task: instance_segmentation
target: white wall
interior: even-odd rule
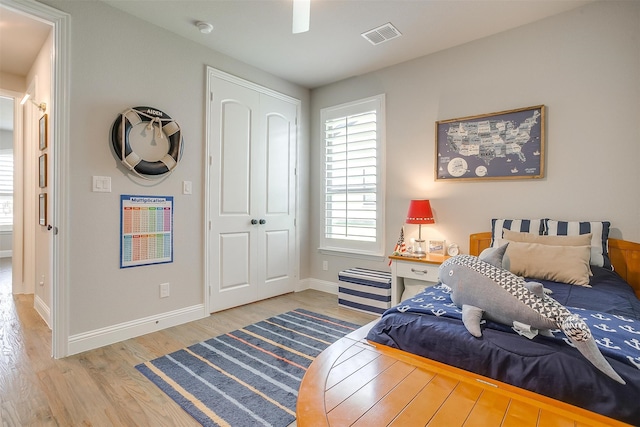
[[[24,106],[24,123],[27,130],[24,147],[24,215],[23,213],[25,232],[24,246],[25,256],[25,288],[34,292],[35,308],[46,322],[50,325],[52,293],[51,270],[51,242],[52,234],[46,227],[39,224],[39,211],[38,198],[41,193],[47,194],[48,199],[47,208],[47,226],[51,220],[52,185],[49,172],[52,158],[52,149],[49,137],[45,150],[41,151],[39,147],[39,119],[46,113],[48,117],[48,134],[51,135],[53,113],[51,100],[52,72],[51,62],[53,51],[53,35],[51,31],[40,50],[25,79],[29,87],[33,81],[35,91],[31,98],[38,103],[43,103],[47,104],[47,110],[43,114],[34,104],[28,103]],[[48,171],[47,187],[39,188],[39,156],[47,154]]]
[[[205,142],[205,89],[206,65],[211,66],[302,100],[302,130],[309,128],[306,119],[309,102],[309,91],[218,53],[96,1],[87,2],[46,0],[42,2],[71,15],[70,149],[71,181],[68,205],[71,227],[68,289],[69,299],[69,332],[72,340],[92,339],[92,334],[108,333],[126,325],[135,327],[136,323],[203,304],[204,261],[203,257],[206,232],[204,226]],[[143,181],[127,173],[112,151],[109,131],[117,116],[127,108],[141,105],[154,107],[168,113],[181,127],[185,143],[183,159],[172,175],[158,181]],[[174,262],[167,264],[119,269],[120,194],[174,196]],[[112,193],[91,193],[91,180],[94,175],[111,177]],[[306,163],[308,134],[303,130],[300,140],[302,162]],[[159,283],[170,282],[171,297],[159,299]],[[193,195],[182,195],[181,188],[184,180],[193,181]],[[160,329],[164,327],[161,321],[152,328]],[[122,330],[125,337],[136,332]]]
[[[387,114],[386,248],[392,252],[411,198],[430,198],[437,223],[433,226],[423,226],[423,237],[457,242],[464,252],[468,252],[468,234],[489,230],[492,217],[547,217],[570,220],[611,220],[612,236],[640,242],[640,200],[638,196],[640,143],[640,2],[622,1],[597,3],[506,32],[379,71],[353,78],[312,91],[311,120],[311,195],[310,278],[336,283],[338,270],[354,266],[387,269],[387,263],[326,256],[318,253],[319,230],[321,145],[319,116],[321,108],[386,92]],[[434,182],[435,121],[531,106],[547,105],[547,125],[546,178],[539,180],[472,182]],[[406,225],[407,238],[417,237],[417,226]],[[329,271],[322,271],[322,260],[329,260]]]

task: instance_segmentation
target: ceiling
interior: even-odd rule
[[[595,0],[311,0],[310,32],[292,35],[292,0],[102,0],[103,2],[184,37],[304,87],[313,88],[389,66],[494,34],[582,6]],[[52,27],[0,6],[0,71],[25,76]],[[390,22],[401,32],[402,36],[374,46],[360,34]],[[201,34],[194,24],[198,21],[207,21],[215,27],[210,34]]]
[[[292,35],[292,0],[171,0],[167,1],[147,0],[102,0],[112,6],[201,44],[302,86],[312,88],[386,67],[510,29],[581,6],[592,0],[311,0],[310,32]],[[390,22],[401,32],[403,36],[374,46],[360,34]],[[196,21],[210,22],[215,28],[209,35],[201,34],[195,26]]]
[[[0,5],[0,72],[23,77],[27,75],[49,33],[52,29],[51,25],[41,22],[23,14],[15,12]],[[13,130],[13,98],[0,97],[0,130]]]

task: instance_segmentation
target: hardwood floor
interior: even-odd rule
[[[364,325],[376,317],[339,307],[336,296],[312,290],[282,296],[214,314],[204,319],[57,360],[51,358],[51,332],[33,308],[33,295],[11,295],[10,276],[9,272],[9,285],[0,285],[0,417],[2,426],[193,426],[199,425],[175,403],[136,370],[135,365],[201,341],[239,328],[271,316],[299,307]]]

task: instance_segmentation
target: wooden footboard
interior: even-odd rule
[[[311,365],[303,379],[297,400],[297,427],[356,426],[412,426],[416,425],[467,426],[485,426],[496,425],[516,427],[525,426],[624,426],[628,425],[568,404],[409,353],[365,340],[370,324],[341,339],[322,352]]]
[[[628,283],[632,286],[636,295],[640,299],[640,243],[637,243],[623,240],[610,238],[608,241],[608,250],[610,259],[615,271]],[[477,256],[485,249],[491,246],[491,233],[489,232],[470,234],[470,254]]]

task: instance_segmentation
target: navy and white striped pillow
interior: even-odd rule
[[[504,244],[502,240],[503,234],[503,229],[518,232],[524,232],[536,234],[544,234],[546,219],[492,219],[492,226],[491,230],[492,234],[491,247],[498,247]]]
[[[558,221],[550,219],[546,221],[546,234],[554,236],[575,236],[585,234],[592,233],[590,264],[611,269],[611,263],[608,255],[607,244],[610,226],[610,222],[606,221],[586,221],[582,222],[576,221]]]

